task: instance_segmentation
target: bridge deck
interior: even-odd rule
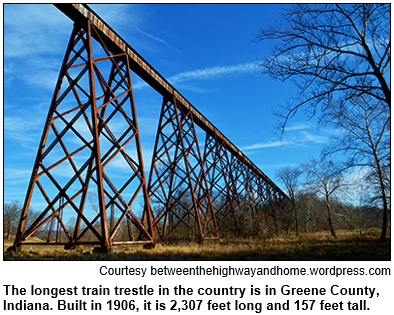
[[[148,84],[164,97],[175,97],[184,108],[192,113],[194,122],[207,133],[221,139],[228,151],[235,155],[276,190],[280,194],[286,198],[286,194],[274,183],[248,158],[227,138],[202,114],[190,103],[163,77],[142,57],[125,41],[103,20],[88,6],[84,4],[54,4],[57,8],[72,20],[77,23],[89,19],[94,26],[99,30],[101,39],[105,45],[113,54],[124,53],[129,57],[131,69]],[[93,38],[98,35],[92,34]],[[94,39],[99,40],[99,38]]]

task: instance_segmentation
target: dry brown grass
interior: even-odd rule
[[[343,261],[350,260],[391,260],[391,239],[384,242],[378,242],[378,231],[373,231],[369,234],[361,236],[352,231],[338,231],[338,238],[332,238],[328,232],[323,232],[299,235],[299,237],[277,238],[262,240],[254,239],[207,241],[202,244],[187,242],[179,242],[175,244],[158,244],[154,249],[146,250],[139,246],[116,246],[111,254],[93,253],[93,247],[81,246],[76,250],[65,250],[62,246],[36,245],[24,245],[24,253],[4,253],[4,260],[152,260],[244,260],[339,260]],[[4,251],[12,245],[12,241],[4,241]]]

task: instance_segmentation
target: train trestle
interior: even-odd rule
[[[73,248],[79,245],[93,245],[106,252],[113,245],[144,244],[151,246],[160,240],[185,238],[201,240],[218,239],[224,235],[258,235],[262,233],[275,234],[288,197],[234,145],[88,6],[80,4],[56,4],[55,6],[74,21],[74,26],[66,51],[46,121],[25,199],[14,245],[10,250],[19,250],[22,244],[53,244]],[[131,78],[132,71],[163,96],[162,106],[149,173],[145,172]],[[28,212],[33,197],[35,203],[43,205],[38,215],[33,218]],[[32,236],[36,236],[42,241],[34,242]]]

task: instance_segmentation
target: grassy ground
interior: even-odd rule
[[[391,259],[391,241],[390,237],[386,242],[378,242],[379,236],[378,232],[368,234],[361,236],[349,231],[338,231],[338,236],[335,240],[325,232],[309,234],[304,234],[298,237],[280,238],[265,240],[234,240],[208,241],[201,245],[193,243],[159,244],[153,249],[147,251],[138,245],[134,246],[116,246],[111,254],[93,253],[93,247],[82,246],[76,250],[64,250],[62,246],[36,245],[24,245],[23,253],[6,253],[6,249],[12,245],[12,241],[4,240],[4,260],[152,260],[248,260],[289,261],[312,260],[356,261],[371,260],[383,261]]]

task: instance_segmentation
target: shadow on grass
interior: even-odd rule
[[[120,260],[129,261],[133,260],[162,261],[179,261],[183,260],[198,261],[206,260],[229,261],[328,261],[389,261],[391,257],[391,241],[380,242],[374,238],[350,236],[336,239],[328,237],[320,238],[314,238],[276,239],[263,241],[257,240],[228,241],[224,243],[212,242],[201,245],[193,243],[185,243],[173,245],[162,245],[150,250],[145,250],[138,246],[128,246],[115,247],[112,254],[105,254],[93,253],[93,248],[83,247],[76,251],[65,250],[61,247],[39,246],[30,246],[26,245],[23,253],[4,253],[4,260],[103,260]]]

